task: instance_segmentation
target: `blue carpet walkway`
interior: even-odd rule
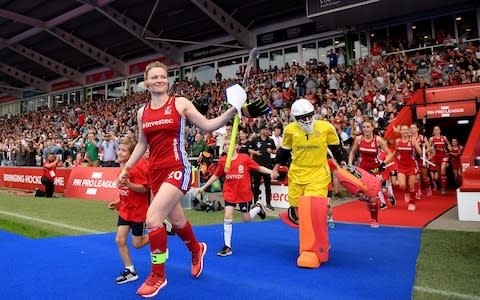
[[[199,240],[207,242],[209,249],[206,256],[204,273],[197,280],[190,277],[190,253],[177,237],[169,237],[169,247],[170,257],[167,264],[168,286],[157,295],[156,299],[242,299],[410,299],[415,278],[416,259],[419,253],[421,230],[389,227],[371,229],[365,225],[338,224],[330,233],[331,249],[329,262],[314,270],[296,268],[296,261],[298,250],[298,232],[278,221],[233,224],[233,255],[225,258],[216,256],[216,251],[223,247],[223,225],[213,225],[194,228]],[[23,238],[0,231],[0,258],[4,275],[0,287],[0,299],[140,299],[134,293],[150,271],[148,247],[138,250],[131,249],[132,257],[140,277],[139,281],[118,286],[113,281],[123,267],[114,241],[114,233],[73,237],[48,238],[35,240]]]

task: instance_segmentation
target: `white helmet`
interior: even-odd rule
[[[314,108],[310,101],[303,99],[298,99],[292,104],[291,113],[301,128],[303,128],[308,135],[313,131],[314,119]]]

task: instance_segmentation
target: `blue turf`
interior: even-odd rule
[[[19,240],[23,240],[28,239],[20,235],[8,232],[0,229],[0,248],[7,243],[13,242]]]
[[[170,257],[167,264],[168,286],[156,296],[160,299],[317,299],[411,299],[415,275],[415,267],[420,245],[421,230],[389,227],[374,229],[361,225],[338,224],[330,233],[332,246],[329,262],[314,270],[297,268],[295,263],[298,251],[298,232],[278,221],[244,224],[234,224],[233,245],[234,255],[224,258],[216,256],[215,252],[223,246],[223,225],[202,226],[194,229],[199,239],[207,242],[209,249],[206,256],[204,274],[199,279],[192,279],[190,273],[190,255],[177,236],[169,240]],[[14,238],[0,231],[0,257],[5,275],[0,286],[0,298],[8,299],[139,299],[134,293],[149,271],[148,247],[138,250],[131,250],[133,260],[141,277],[139,281],[118,286],[112,282],[122,268],[113,233],[75,237],[50,238],[35,240],[23,238]]]

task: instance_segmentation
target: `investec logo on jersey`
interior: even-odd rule
[[[142,126],[143,128],[144,129],[156,126],[160,126],[164,125],[173,124],[174,122],[174,120],[172,119],[162,119],[153,121],[145,122],[144,122]]]
[[[234,179],[238,180],[243,178],[243,174],[226,174],[225,177],[227,179]]]

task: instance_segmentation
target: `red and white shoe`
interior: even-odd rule
[[[373,228],[379,228],[379,226],[380,226],[376,220],[372,219],[370,222],[370,227]]]
[[[431,187],[428,187],[426,190],[426,195],[427,197],[431,197],[432,195],[432,191]]]
[[[149,276],[136,292],[140,296],[147,298],[153,297],[158,294],[159,291],[167,285],[167,278],[163,277],[156,273],[151,273]]]
[[[197,253],[192,253],[192,263],[191,272],[192,276],[196,278],[200,276],[203,270],[203,259],[205,255],[207,250],[207,246],[206,243],[201,242],[203,243],[199,243],[200,249]]]
[[[409,204],[408,206],[408,210],[413,211],[417,210],[416,209],[416,208],[415,204]]]
[[[417,192],[415,196],[415,198],[416,200],[420,200],[421,198],[421,193]]]

